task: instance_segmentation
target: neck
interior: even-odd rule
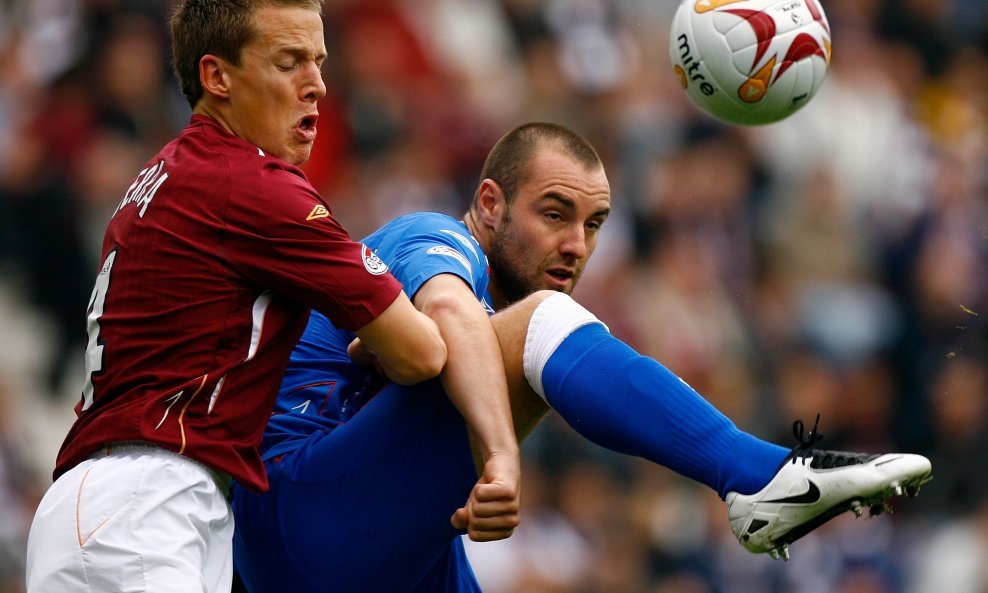
[[[485,254],[489,254],[489,248],[491,243],[489,230],[478,224],[475,214],[471,208],[463,217],[463,221],[469,230],[472,236],[477,240]],[[490,273],[488,290],[493,301],[491,304],[496,311],[500,311],[508,304],[498,288],[494,274]]]
[[[488,242],[486,233],[483,232],[482,227],[478,224],[473,210],[468,210],[465,214],[462,219],[473,237],[477,240],[483,250],[487,253],[488,247]]]
[[[208,117],[214,121],[230,134],[239,137],[219,110],[211,105],[204,101],[200,100],[192,111],[193,114],[202,115]]]

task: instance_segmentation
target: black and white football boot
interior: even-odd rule
[[[819,450],[812,448],[823,437],[817,433],[817,423],[804,440],[802,421],[795,421],[793,428],[794,435],[799,442],[780,467],[775,476],[761,491],[748,495],[731,492],[726,497],[729,519],[734,533],[743,547],[754,553],[768,553],[774,558],[789,559],[789,544],[845,511],[853,511],[859,518],[867,508],[873,516],[889,509],[888,502],[892,496],[903,495],[916,496],[921,485],[931,480],[931,462],[921,455],[896,453],[879,455]]]

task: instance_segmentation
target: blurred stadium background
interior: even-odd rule
[[[917,451],[933,457],[935,478],[915,500],[901,501],[890,518],[836,520],[795,545],[788,565],[748,554],[731,541],[723,506],[715,496],[665,470],[592,447],[555,418],[525,444],[525,522],[507,542],[469,546],[479,579],[493,593],[988,593],[988,101],[988,4],[983,0],[827,0],[824,4],[833,30],[834,56],[828,77],[814,102],[784,123],[748,130],[717,125],[688,105],[667,61],[667,31],[674,0],[328,0],[325,12],[329,56],[316,151],[305,170],[357,238],[397,214],[426,208],[462,214],[486,151],[501,133],[527,120],[548,120],[568,125],[591,139],[605,158],[612,184],[615,211],[577,295],[622,338],[671,367],[748,431],[789,444],[791,421],[821,416],[826,448]],[[24,540],[34,507],[50,480],[51,466],[81,388],[84,318],[103,227],[141,164],[185,125],[189,114],[168,69],[167,0],[5,0],[0,15],[0,593],[22,592]]]

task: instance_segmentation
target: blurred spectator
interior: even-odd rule
[[[918,565],[906,593],[936,593],[948,591],[952,593],[982,593],[988,589],[988,564],[984,561],[988,556],[988,504],[982,498],[974,514],[942,523],[931,532],[924,554],[917,558]]]
[[[988,487],[988,475],[976,469],[988,466],[988,367],[985,363],[985,353],[975,351],[944,358],[932,377],[929,388],[937,446],[930,456],[937,469],[937,478],[923,494],[923,498],[917,501],[927,512],[940,518],[952,518],[978,512]]]
[[[40,499],[43,490],[37,475],[29,465],[23,448],[24,433],[15,423],[14,407],[4,384],[0,384],[0,593],[16,593],[23,590],[25,564],[25,544],[33,511]]]
[[[4,238],[0,247],[0,264],[7,263],[12,273],[23,282],[26,299],[51,317],[55,345],[43,387],[47,393],[56,393],[61,386],[62,372],[69,360],[84,349],[85,329],[84,323],[93,266],[83,239],[82,223],[84,214],[68,178],[68,172],[59,167],[51,146],[47,141],[39,120],[33,125],[17,130],[12,136],[16,148],[0,172],[0,227]]]

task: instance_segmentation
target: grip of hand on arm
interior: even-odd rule
[[[484,541],[508,537],[518,522],[518,510],[520,495],[520,455],[513,427],[504,368],[498,341],[489,317],[465,282],[453,274],[440,274],[430,279],[419,289],[414,298],[415,305],[436,322],[448,349],[447,363],[440,376],[447,395],[465,420],[472,439],[480,477],[465,506],[454,514],[452,521],[457,528],[465,528],[473,540]]]
[[[364,355],[372,354],[383,373],[393,382],[407,385],[421,382],[436,376],[441,372],[446,362],[447,349],[436,323],[426,315],[418,311],[403,291],[394,302],[379,316],[356,332]]]

